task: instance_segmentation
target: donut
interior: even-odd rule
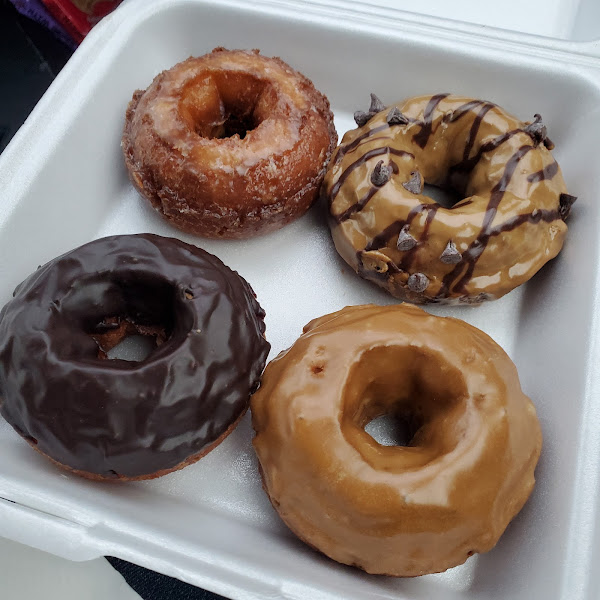
[[[301,539],[334,560],[372,573],[407,577],[439,572],[463,563],[470,555],[490,550],[529,497],[534,485],[534,469],[541,451],[541,433],[534,406],[521,390],[516,368],[500,347],[486,334],[460,320],[432,316],[417,307],[404,304],[384,307],[369,305],[350,307],[310,322],[299,339],[266,367],[260,390],[251,399],[252,420],[256,435],[253,442],[261,467],[264,488],[283,521]],[[393,415],[408,424],[412,437],[406,446],[381,446],[363,428],[381,415]]]
[[[248,407],[250,394],[257,388],[270,346],[264,338],[264,315],[249,285],[217,258],[192,245],[154,234],[112,236],[89,243],[48,262],[20,284],[0,313],[0,415],[39,452],[70,471],[90,479],[119,481],[154,478],[193,463],[221,442],[235,426]],[[152,337],[156,345],[144,361],[106,360],[106,353],[130,332]]]
[[[218,48],[206,55],[186,60],[159,74],[145,91],[136,91],[127,110],[122,145],[126,165],[134,186],[172,225],[186,232],[212,238],[245,238],[277,229],[304,214],[316,199],[330,156],[338,141],[328,100],[316,90],[311,81],[279,59],[261,56],[258,51],[227,50]]]
[[[566,219],[576,198],[568,194],[560,168],[550,151],[554,147],[538,114],[532,123],[523,123],[491,102],[446,94],[416,97],[386,108],[374,94],[369,111],[355,113],[358,129],[346,133],[331,162],[322,188],[329,207],[328,218],[335,246],[342,258],[362,277],[382,287],[397,298],[415,303],[474,303],[499,298],[530,278],[561,251],[567,230]],[[446,208],[422,192],[425,183],[453,190],[461,200]]]

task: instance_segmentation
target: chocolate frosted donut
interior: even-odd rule
[[[553,146],[538,114],[532,123],[521,122],[493,103],[445,94],[413,98],[387,108],[374,96],[369,112],[354,115],[360,128],[346,133],[331,162],[322,190],[328,201],[332,235],[338,252],[361,276],[388,290],[395,297],[413,302],[472,303],[498,298],[530,278],[561,250],[567,229],[564,222],[575,199],[567,191],[559,166],[550,152]],[[424,183],[453,189],[463,198],[448,209],[422,193]]]
[[[264,233],[281,227],[303,214],[315,200],[337,138],[328,101],[307,78],[279,59],[261,56],[257,51],[228,50],[218,48],[205,56],[189,59],[158,75],[146,91],[136,91],[128,109],[122,143],[125,161],[135,187],[173,225],[188,232],[209,237],[241,238]]]
[[[247,283],[218,259],[196,247],[174,239],[144,234],[109,237],[91,242],[42,266],[16,288],[13,299],[0,311],[0,414],[36,449],[63,467],[94,479],[145,479],[159,476],[192,463],[218,444],[233,428],[247,408],[250,394],[257,388],[270,346],[264,339],[264,314]],[[130,331],[155,337],[157,347],[143,361],[107,360],[105,353]]]
[[[534,471],[541,449],[540,427],[533,404],[522,392],[515,366],[499,346],[483,332],[459,320],[434,316],[407,304],[383,307],[373,305],[350,307],[310,322],[292,347],[272,361],[265,370],[261,387],[250,403],[256,436],[253,443],[261,465],[265,489],[284,522],[303,540],[338,562],[359,567],[370,573],[409,576],[440,572],[464,562],[471,554],[490,550],[528,498],[534,486]],[[383,415],[395,415],[410,424],[412,438],[407,446],[382,446],[363,430],[370,421]]]

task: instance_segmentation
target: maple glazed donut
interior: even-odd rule
[[[460,320],[432,316],[416,307],[404,304],[384,307],[371,305],[350,307],[310,322],[292,347],[272,361],[264,372],[261,387],[251,400],[252,419],[256,434],[253,444],[260,462],[264,488],[282,519],[299,538],[340,563],[356,566],[370,573],[400,576],[416,576],[445,570],[463,563],[471,554],[490,550],[529,497],[534,485],[534,471],[541,449],[541,433],[534,406],[521,390],[516,367],[500,347],[484,333]],[[413,436],[408,446],[382,446],[363,429],[372,419],[391,413],[411,422]]]
[[[0,413],[36,450],[66,469],[91,479],[120,481],[158,477],[196,461],[222,441],[231,432],[248,407],[250,395],[257,387],[270,346],[264,337],[264,314],[247,282],[216,258],[196,247],[171,238],[144,234],[108,237],[89,243],[45,264],[16,288],[14,296],[0,312]],[[106,353],[130,333],[154,337],[154,348],[143,361],[108,360]]]
[[[554,147],[538,114],[532,123],[521,122],[490,102],[445,94],[416,97],[386,108],[374,94],[369,112],[354,114],[359,128],[346,133],[331,162],[322,189],[329,206],[329,222],[338,254],[360,275],[384,288],[397,298],[416,303],[474,303],[499,298],[534,275],[548,261],[560,253],[567,229],[565,221],[576,198],[568,194],[559,166],[549,151]],[[455,190],[463,198],[448,209],[422,193],[424,183]]]
[[[126,164],[133,184],[169,222],[183,231],[214,238],[242,238],[264,233],[281,227],[303,214],[315,201],[330,157],[338,141],[328,100],[316,90],[311,81],[278,58],[267,58],[254,51],[216,49],[206,55],[189,59],[158,75],[146,91],[136,91],[127,111],[122,146]]]

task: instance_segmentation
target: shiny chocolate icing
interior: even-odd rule
[[[148,234],[109,237],[86,244],[42,266],[15,289],[12,300],[0,311],[0,413],[16,430],[44,454],[67,468],[105,478],[140,478],[174,468],[209,449],[246,410],[251,392],[257,388],[270,346],[264,337],[264,313],[247,283],[215,257],[198,248],[175,239]],[[163,330],[156,348],[143,361],[106,360],[99,341],[106,332],[131,322],[142,331]]]

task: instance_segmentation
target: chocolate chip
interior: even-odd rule
[[[422,177],[418,171],[411,172],[411,176],[410,180],[402,184],[405,189],[411,193],[416,194],[420,194],[422,190]]]
[[[397,107],[393,107],[387,114],[386,120],[389,125],[405,125],[409,122],[407,117],[403,115],[401,111]]]
[[[408,279],[407,285],[409,290],[418,293],[425,291],[429,284],[429,280],[425,274],[419,272],[411,275]]]
[[[371,99],[371,103],[369,109],[369,113],[375,114],[385,110],[386,107],[383,103],[375,94],[371,93],[370,95]]]
[[[408,251],[415,247],[418,241],[409,233],[408,234],[409,225],[405,225],[400,232],[397,243],[397,247],[399,251]]]
[[[547,136],[547,130],[545,125],[543,124],[541,115],[535,113],[534,118],[535,120],[524,128],[524,132],[531,136],[533,140],[536,147],[541,143],[545,141]]]
[[[371,93],[371,103],[368,112],[360,111],[356,111],[354,114],[354,120],[359,127],[365,126],[368,121],[378,113],[385,110],[386,106],[382,102],[375,94]]]
[[[451,239],[447,244],[444,250],[440,256],[440,260],[445,264],[458,264],[462,259],[462,254],[458,250],[458,249]]]
[[[363,111],[356,111],[354,114],[354,119],[357,125],[360,127],[364,126],[374,115],[370,113],[366,113]]]
[[[569,216],[571,208],[574,203],[577,199],[577,197],[566,193],[561,193],[559,199],[559,214],[563,222]]]
[[[382,186],[389,181],[391,174],[392,168],[384,165],[384,161],[380,160],[376,165],[371,175],[371,181],[374,185],[378,187]]]

